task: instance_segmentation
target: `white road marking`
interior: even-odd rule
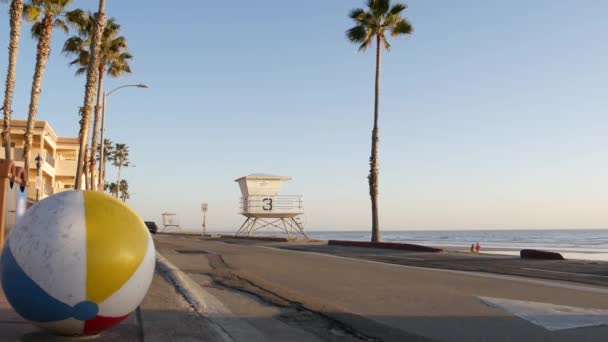
[[[545,303],[526,301],[487,297],[478,296],[480,300],[491,307],[506,311],[518,317],[540,326],[548,330],[553,331],[603,325],[608,325],[608,310],[593,309],[556,305],[549,303]]]
[[[561,281],[554,281],[542,280],[518,276],[504,275],[479,272],[453,270],[415,266],[402,265],[354,258],[316,252],[311,252],[291,250],[284,249],[267,246],[255,246],[253,247],[268,249],[290,253],[303,253],[316,255],[326,257],[350,260],[354,261],[377,264],[383,265],[389,267],[403,268],[431,272],[438,272],[462,275],[493,279],[513,281],[537,285],[581,291],[604,294],[608,294],[608,288],[589,285],[580,285],[576,283]]]
[[[597,277],[608,278],[608,276],[602,275],[598,275],[582,273],[570,272],[557,271],[541,269],[531,268],[520,268],[523,270],[539,271],[541,272],[554,273],[558,274],[573,275],[584,276],[593,277]]]

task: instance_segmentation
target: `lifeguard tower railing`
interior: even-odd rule
[[[245,216],[276,217],[292,217],[300,215],[304,213],[302,196],[298,195],[252,195],[241,199],[240,204],[240,214]]]
[[[245,221],[238,230],[236,236],[250,236],[260,230],[276,230],[287,234],[289,238],[300,236],[306,239],[309,239],[304,230],[300,215],[304,215],[302,196],[296,195],[252,195],[241,198],[240,207],[240,214],[246,217]]]

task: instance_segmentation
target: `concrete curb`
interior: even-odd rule
[[[192,306],[195,311],[204,316],[210,321],[223,342],[232,342],[234,341],[229,334],[206,315],[208,307],[208,304],[205,300],[205,294],[200,286],[165,258],[157,251],[156,254],[157,268],[161,271],[162,275],[170,281]]]
[[[237,317],[216,298],[193,280],[186,274],[160,254],[157,249],[156,255],[158,268],[163,276],[173,283],[177,289],[192,306],[196,312],[209,321],[221,338],[221,342],[248,341],[266,341],[260,332],[248,323]]]

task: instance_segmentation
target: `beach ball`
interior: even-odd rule
[[[94,335],[119,323],[135,310],[146,294],[153,276],[155,264],[155,250],[152,238],[140,217],[124,203],[103,193],[90,191],[69,191],[54,195],[34,204],[11,230],[2,254],[0,275],[3,289],[7,299],[18,314],[38,326],[57,334],[66,335]]]

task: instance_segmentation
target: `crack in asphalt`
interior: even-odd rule
[[[278,319],[289,325],[308,331],[328,341],[345,341],[345,337],[352,341],[361,341],[372,342],[381,341],[380,339],[368,336],[356,330],[351,326],[335,318],[323,313],[308,308],[302,303],[290,299],[256,284],[250,280],[236,275],[225,261],[221,255],[206,255],[213,272],[204,274],[211,278],[214,283],[222,287],[241,292],[253,296],[263,303],[277,307],[281,309],[281,313],[278,317]],[[326,334],[320,334],[319,331],[325,331]]]

